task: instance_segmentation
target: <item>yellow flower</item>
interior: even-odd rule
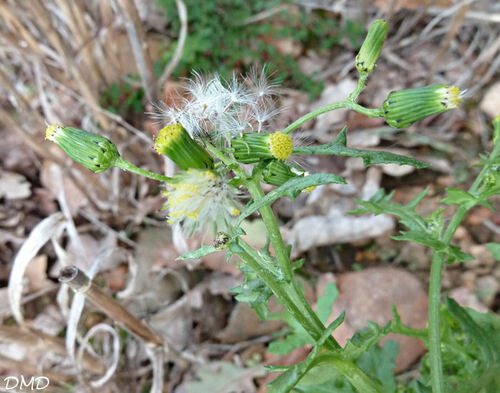
[[[187,233],[191,234],[197,231],[211,230],[229,230],[233,217],[240,214],[239,205],[237,201],[238,191],[212,170],[191,169],[180,172],[174,176],[173,181],[169,184],[170,190],[164,193],[168,198],[164,206],[168,212],[167,223],[172,224],[180,223]]]

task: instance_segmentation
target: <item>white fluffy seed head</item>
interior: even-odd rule
[[[168,108],[157,108],[158,112],[153,117],[162,121],[162,126],[179,122],[189,132],[192,137],[198,138],[209,135],[216,140],[225,140],[247,132],[260,132],[269,121],[280,112],[276,107],[273,97],[276,93],[276,84],[269,82],[265,68],[259,73],[254,70],[244,78],[238,79],[235,74],[227,81],[216,75],[210,78],[199,73],[193,73],[193,77],[188,80],[186,88],[186,98],[181,106]]]

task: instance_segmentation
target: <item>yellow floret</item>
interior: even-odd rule
[[[54,137],[58,129],[63,128],[64,126],[60,124],[56,123],[47,127],[46,130],[45,139],[52,141],[54,141]]]
[[[182,125],[178,124],[173,124],[165,127],[160,130],[155,142],[154,148],[158,153],[162,153],[162,148],[167,147],[173,140],[177,140],[180,137],[183,130]]]
[[[269,142],[271,153],[276,159],[283,160],[287,160],[292,153],[293,149],[293,143],[292,139],[288,134],[284,134],[278,131],[273,134],[269,135]]]
[[[453,86],[449,88],[450,98],[451,103],[450,108],[456,108],[458,107],[461,100],[460,94],[460,90],[458,87],[454,86]]]
[[[233,207],[230,212],[232,216],[239,216],[241,213],[242,212],[238,209]]]
[[[205,171],[204,174],[205,172],[206,176],[212,180],[216,180],[216,175],[211,171]]]

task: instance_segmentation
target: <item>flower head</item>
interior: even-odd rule
[[[436,84],[430,86],[394,91],[389,94],[382,107],[385,120],[390,126],[398,128],[406,127],[426,117],[453,109],[457,108],[462,98],[462,94],[458,87],[445,85]]]
[[[69,157],[80,164],[97,173],[102,172],[114,166],[120,156],[115,144],[108,139],[100,135],[71,127],[66,127],[59,124],[53,124],[46,128],[46,139],[55,143],[64,150]]]
[[[155,141],[154,149],[159,153],[167,156],[175,162],[180,168],[184,170],[192,168],[197,168],[208,169],[213,168],[213,159],[198,143],[194,141],[180,123],[172,124],[161,129]]]
[[[221,230],[227,230],[233,217],[239,215],[238,190],[233,187],[211,170],[188,169],[190,170],[180,172],[174,176],[174,180],[169,184],[170,188],[165,194],[168,198],[164,208],[168,210],[168,220],[169,224],[181,223],[186,232],[191,233],[208,229],[208,224],[213,225],[214,232]]]
[[[263,159],[275,159],[285,161],[289,158],[293,150],[293,139],[287,134],[278,131],[274,133],[261,133],[245,134],[232,140],[231,144],[233,149],[235,158],[240,162],[245,163],[255,163]]]

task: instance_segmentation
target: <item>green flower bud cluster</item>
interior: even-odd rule
[[[58,124],[54,124],[46,128],[46,139],[55,143],[65,151],[67,155],[75,161],[96,173],[102,172],[116,165],[120,159],[120,155],[115,144],[108,139],[100,135],[92,133],[72,127],[68,127]]]
[[[393,127],[398,128],[406,127],[420,120],[432,115],[442,113],[451,109],[457,108],[461,100],[459,87],[437,84],[429,86],[394,91],[389,94],[382,106],[383,116],[388,124]]]
[[[180,123],[167,126],[160,130],[158,136],[155,140],[154,148],[159,153],[169,157],[173,161],[183,170],[192,169],[212,169],[214,164],[212,158],[188,133]]]

